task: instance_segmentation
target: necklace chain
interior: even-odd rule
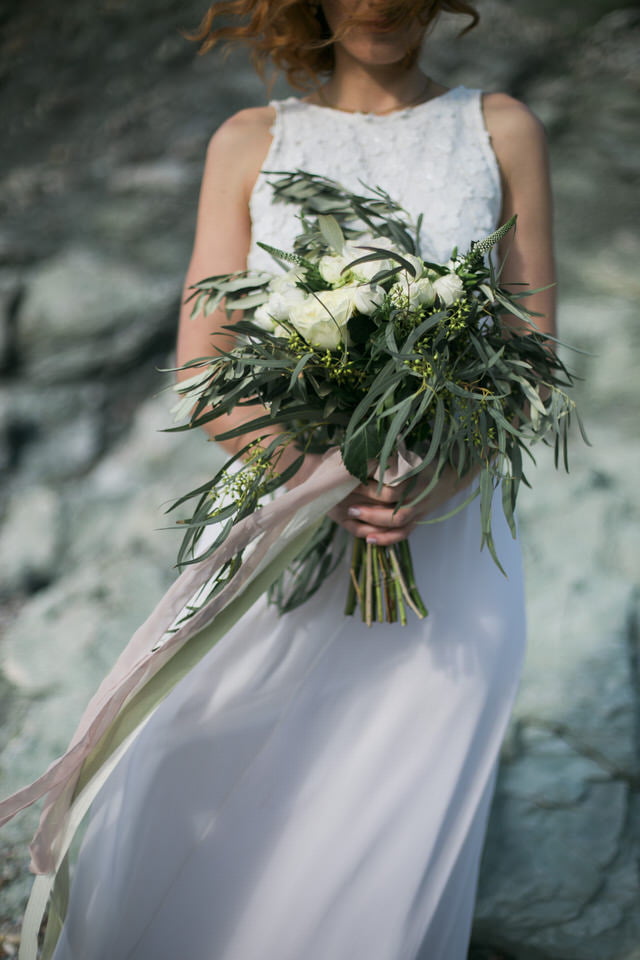
[[[431,78],[426,76],[426,82],[418,95],[412,99],[408,101],[380,111],[376,111],[375,115],[384,115],[410,107],[422,101],[432,84]],[[327,98],[322,88],[318,86],[317,91],[319,97],[325,106],[341,112],[352,113],[360,113],[365,111],[347,109],[338,107]]]

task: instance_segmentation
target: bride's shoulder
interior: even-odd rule
[[[270,139],[276,112],[272,106],[262,106],[243,109],[237,112],[224,121],[211,137],[210,146],[227,151],[247,148],[254,144],[261,144]]]
[[[222,172],[241,186],[253,183],[259,171],[272,139],[272,129],[275,117],[275,109],[270,106],[242,109],[224,121],[211,137],[207,150],[207,169],[216,172]]]
[[[524,103],[505,93],[484,93],[482,99],[482,105],[487,128],[493,139],[515,139],[528,141],[537,140],[545,136],[543,124],[533,111]]]
[[[546,143],[546,136],[543,123],[527,105],[505,93],[485,93],[482,98],[482,105],[486,127],[491,138],[493,148],[503,168],[518,164],[523,157],[532,152],[544,151]]]
[[[254,165],[254,159],[264,156],[271,140],[275,112],[272,106],[265,106],[242,109],[225,120],[209,140],[208,151],[209,157],[226,164],[238,164],[242,167]]]

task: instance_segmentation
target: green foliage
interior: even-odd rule
[[[279,178],[271,181],[275,199],[295,203],[299,208],[302,218],[310,216],[317,218],[321,215],[332,216],[340,226],[358,223],[359,227],[350,234],[355,237],[363,232],[362,223],[374,233],[389,238],[408,253],[419,253],[419,231],[416,227],[411,233],[407,226],[409,219],[404,209],[383,190],[364,186],[369,193],[360,195],[349,192],[337,182],[331,179],[299,170],[294,172],[266,171],[270,175]],[[307,242],[304,231],[297,239],[295,246],[298,253]]]

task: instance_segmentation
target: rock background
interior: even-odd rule
[[[209,135],[231,111],[266,99],[243,56],[198,58],[178,31],[195,26],[206,5],[195,0],[106,0],[96,3],[2,0],[0,14],[3,151],[0,156],[0,467],[0,619],[4,668],[0,674],[0,793],[5,794],[35,776],[65,746],[81,708],[119,649],[171,581],[177,538],[162,511],[170,498],[207,477],[221,454],[201,437],[160,433],[169,422],[166,367],[170,365],[180,287],[188,259],[203,155]],[[640,9],[606,0],[481,0],[482,27],[459,42],[446,21],[426,46],[430,73],[443,82],[509,91],[537,111],[549,131],[556,197],[562,335],[588,353],[569,357],[585,381],[578,391],[593,447],[573,443],[571,476],[556,475],[545,449],[521,510],[531,627],[529,661],[505,751],[486,849],[477,912],[476,939],[521,960],[631,960],[640,958],[640,764],[639,624],[640,532],[638,419],[640,343],[637,133],[632,122],[638,100]],[[0,950],[11,956],[18,915],[27,889],[24,845],[36,817],[31,810],[1,833]]]

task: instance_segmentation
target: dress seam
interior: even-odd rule
[[[470,99],[471,111],[484,158],[495,184],[499,206],[498,213],[502,208],[503,196],[501,171],[498,159],[492,143],[492,139],[486,124],[483,107],[483,101],[484,91],[479,89],[471,91],[472,95]]]
[[[263,170],[271,168],[272,162],[280,147],[283,136],[283,105],[286,101],[273,100],[268,105],[274,109],[274,119],[269,129],[272,139],[264,158],[249,197],[249,209],[252,226],[257,217],[257,199],[267,184]]]

